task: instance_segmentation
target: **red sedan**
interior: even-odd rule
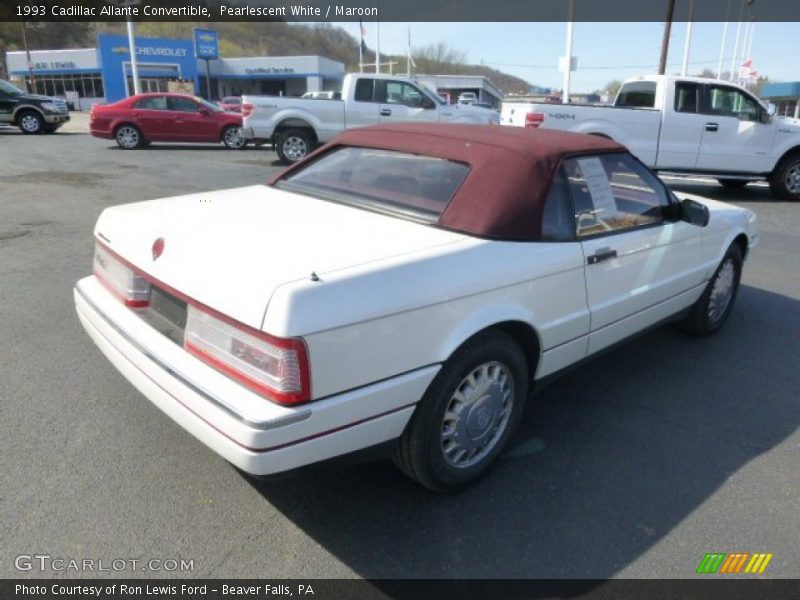
[[[241,149],[247,144],[241,133],[242,118],[240,114],[228,112],[200,98],[181,94],[152,93],[136,95],[111,104],[93,106],[90,115],[90,131],[93,136],[105,139],[114,139],[122,149],[135,149],[156,142],[222,143],[229,149]]]

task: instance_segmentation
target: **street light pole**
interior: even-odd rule
[[[695,0],[690,0],[689,7],[689,13],[687,22],[684,55],[682,69],[682,76],[688,76],[688,68],[690,51],[692,31],[693,5]]]
[[[127,29],[130,55],[131,57],[131,67],[134,86],[134,94],[137,95],[141,93],[141,88],[139,79],[135,41],[135,33],[134,24],[130,16],[127,21]]]
[[[659,75],[663,75],[665,74],[668,51],[675,5],[675,0],[669,0],[667,14],[663,32],[661,52],[659,64]]]
[[[569,0],[569,4],[567,28],[565,66],[564,81],[562,95],[562,103],[567,105],[570,101],[569,92],[570,88],[572,59],[574,24],[574,0]]]
[[[728,21],[732,0],[728,0],[726,12],[725,17],[725,22],[720,53],[720,57],[718,67],[717,79],[721,79],[723,66],[724,56],[727,38],[727,34],[729,23]]]

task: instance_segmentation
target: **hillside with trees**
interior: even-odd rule
[[[348,71],[358,70],[358,39],[340,26],[328,24],[303,25],[280,22],[218,22],[213,25],[219,34],[221,55],[227,57],[260,56],[290,56],[316,54],[344,63]],[[454,49],[443,43],[412,49],[413,60],[416,64],[415,73],[481,75],[488,77],[492,83],[505,92],[527,92],[531,85],[522,79],[485,66],[466,64],[466,53]],[[125,33],[125,23],[26,23],[26,36],[30,50],[47,49],[94,47],[97,33]],[[137,35],[153,37],[173,37],[191,39],[193,27],[207,27],[208,23],[176,22],[147,22],[137,24]],[[6,51],[23,49],[22,24],[13,22],[0,22],[0,77],[5,75],[3,63]],[[397,60],[397,72],[406,72],[406,57],[381,54],[381,61]],[[375,60],[374,48],[369,48],[364,60],[368,62]]]

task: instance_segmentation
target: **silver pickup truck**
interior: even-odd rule
[[[412,121],[487,124],[499,124],[499,115],[491,109],[461,104],[451,105],[415,79],[392,75],[354,73],[345,76],[340,99],[333,100],[271,96],[242,96],[243,129],[245,138],[259,142],[272,142],[281,161],[290,164],[303,158],[316,146],[326,142],[345,129],[383,123]]]

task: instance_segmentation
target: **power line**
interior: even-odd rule
[[[647,64],[649,65],[631,65],[609,66],[582,66],[577,70],[602,70],[625,69],[652,69],[657,67],[657,65]],[[536,65],[526,64],[504,63],[486,62],[482,60],[480,64],[490,66],[496,66],[511,67],[533,69],[556,69],[558,66],[550,65]],[[690,65],[699,65],[716,63],[719,59],[712,59],[714,60],[694,61],[689,62]],[[681,66],[683,63],[668,63],[669,67]]]

